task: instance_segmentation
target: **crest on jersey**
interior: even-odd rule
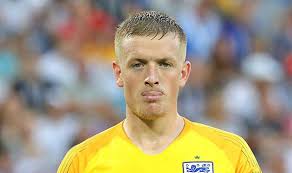
[[[183,173],[214,173],[214,171],[213,162],[209,161],[195,161],[193,162],[183,162]]]

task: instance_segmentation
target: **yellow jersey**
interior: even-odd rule
[[[183,130],[177,138],[161,153],[153,155],[146,154],[135,145],[131,141],[123,130],[122,122],[109,129],[90,138],[69,150],[58,169],[58,173],[261,173],[260,168],[250,148],[242,138],[234,134],[230,133],[211,127],[184,119],[185,123]]]

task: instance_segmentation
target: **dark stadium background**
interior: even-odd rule
[[[243,136],[251,147],[264,173],[292,173],[292,1],[288,0],[97,0],[93,1],[85,0],[1,0],[0,11],[0,154],[0,173],[54,173],[65,153],[72,146],[120,121],[125,115],[122,89],[116,87],[111,68],[111,62],[114,58],[113,38],[116,25],[129,14],[138,11],[147,9],[160,10],[176,18],[187,34],[188,44],[187,59],[192,62],[192,73],[188,84],[181,92],[179,99],[179,112],[190,119],[230,131]]]

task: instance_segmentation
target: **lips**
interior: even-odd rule
[[[161,91],[157,91],[151,90],[153,91],[145,91],[140,94],[144,97],[145,101],[146,100],[150,102],[158,101],[163,95],[163,92]]]

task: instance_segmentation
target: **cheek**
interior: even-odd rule
[[[177,74],[175,74],[168,76],[168,77],[165,82],[166,84],[167,82],[166,88],[167,86],[168,93],[172,96],[176,94],[177,95],[179,88],[179,78]]]
[[[127,76],[127,78],[125,78],[124,83],[125,96],[129,98],[133,98],[132,99],[138,95],[139,93],[139,88],[138,83],[139,85],[139,80],[136,75],[130,75],[132,76]]]
[[[178,82],[172,82],[169,88],[170,92],[171,95],[177,97],[178,92],[179,90],[179,86]]]

